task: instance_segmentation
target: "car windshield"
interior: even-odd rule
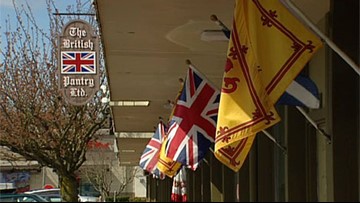
[[[60,189],[56,189],[58,188],[54,189],[45,189],[35,190],[24,192],[27,194],[34,194],[38,195],[51,202],[60,202],[62,201],[60,191]]]
[[[98,197],[101,195],[100,192],[99,192],[96,190],[95,189],[91,184],[82,184],[80,187],[79,195],[81,196],[85,196]]]
[[[53,196],[45,198],[51,202],[62,202],[61,196],[57,197],[54,197]]]
[[[32,194],[4,194],[0,195],[0,202],[49,202],[49,201],[45,199],[38,195]]]

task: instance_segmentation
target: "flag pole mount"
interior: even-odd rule
[[[210,19],[215,22],[218,22],[219,21],[216,15],[214,14],[210,16]]]
[[[224,31],[229,32],[230,32],[229,28],[221,21],[219,20],[215,14],[214,14],[210,16],[210,19],[213,21],[223,29]]]
[[[284,155],[287,155],[287,149],[276,141],[274,137],[268,132],[266,130],[262,130],[263,133],[272,141],[281,149]]]
[[[323,135],[327,138],[328,145],[329,144],[331,144],[331,136],[324,131],[323,129],[319,128],[319,126],[315,123],[317,122],[313,121],[302,108],[298,106],[295,107],[305,116],[305,117],[313,127],[317,130]]]

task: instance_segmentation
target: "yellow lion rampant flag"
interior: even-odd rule
[[[159,161],[158,159],[157,166],[158,170],[159,170],[167,176],[171,178],[173,178],[179,171],[182,165],[182,164],[171,159],[166,156],[165,151],[165,147],[167,140],[167,134],[162,144],[160,154]]]
[[[178,173],[182,166],[182,164],[171,159],[166,156],[166,145],[168,138],[167,131],[166,129],[166,134],[162,143],[160,151],[159,159],[157,163],[157,167],[159,171],[160,171],[167,176],[171,178],[172,178]],[[181,86],[179,91],[177,95],[174,103],[176,104],[177,101],[183,89],[183,82],[181,79]],[[169,119],[170,121],[174,113],[175,108],[175,104],[174,106],[171,113],[169,117]]]
[[[232,30],[227,53],[227,60],[223,77],[215,141],[215,155],[218,160],[236,172],[240,169],[249,151],[257,133],[279,122],[280,118],[273,106],[289,85],[315,53],[322,45],[321,40],[311,32],[298,20],[277,0],[236,0]]]

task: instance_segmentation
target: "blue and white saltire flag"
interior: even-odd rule
[[[220,91],[213,85],[190,64],[187,73],[183,89],[176,103],[173,115],[169,125],[168,136],[168,140],[165,152],[167,157],[173,160],[181,163],[195,171],[200,161],[204,158],[210,146],[214,141],[215,136],[219,102],[220,100]]]
[[[156,131],[151,139],[148,143],[140,159],[139,164],[140,167],[150,173],[156,178],[164,179],[165,175],[158,170],[157,165],[159,159],[161,146],[164,140],[165,134],[165,128],[164,123],[160,121],[156,130]]]
[[[277,104],[284,105],[288,105],[306,107],[313,109],[317,109],[320,108],[320,99],[318,89],[316,85],[309,77],[301,75],[298,75],[295,79],[288,87],[285,92],[280,98],[277,103]]]

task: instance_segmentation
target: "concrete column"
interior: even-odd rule
[[[237,181],[236,179],[237,177],[235,172],[231,169],[224,165],[223,166],[223,188],[224,188],[223,192],[224,202],[233,202],[237,201],[236,194],[236,189],[237,189],[236,185]]]
[[[223,192],[222,181],[223,177],[222,166],[223,166],[221,162],[218,161],[216,157],[212,154],[210,160],[210,181],[211,201],[214,202],[223,202]]]
[[[305,156],[306,152],[306,142],[305,133],[306,119],[297,111],[295,107],[287,106],[285,111],[286,117],[286,131],[285,135],[287,139],[287,170],[286,187],[287,197],[286,201],[295,201],[306,202],[306,189],[306,173],[307,169],[306,158]],[[316,182],[316,180],[313,181]]]
[[[250,202],[250,180],[249,175],[250,177],[249,162],[249,155],[248,157],[243,164],[243,165],[239,171],[237,173],[238,180],[237,193],[237,200],[241,202]]]
[[[359,141],[360,137],[359,104],[359,83],[359,75],[341,58],[334,52],[331,59],[332,65],[331,83],[332,87],[331,92],[332,109],[331,116],[332,120],[333,152],[334,188],[334,201],[354,202],[359,201],[359,170]],[[332,0],[331,3],[332,22],[331,27],[331,36],[335,44],[352,59],[355,63],[359,64],[359,0],[344,0],[340,1]]]
[[[258,166],[257,171],[258,179],[257,177],[258,185],[258,201],[263,202],[272,202],[275,200],[274,177],[274,147],[277,147],[277,145],[263,133],[258,133],[257,138],[256,136],[257,142],[257,156]],[[274,135],[271,131],[267,130],[272,136]]]
[[[200,168],[197,169],[197,170],[193,172],[193,198],[194,196],[193,202],[201,202],[202,200],[202,173]]]
[[[195,173],[193,171],[189,170],[187,170],[187,191],[188,201],[190,202],[194,202],[194,198],[195,198],[194,196],[196,192],[193,190],[195,190],[194,187],[194,179]]]
[[[210,180],[210,171],[212,166],[208,164],[210,164],[210,158],[212,154],[213,153],[209,151],[201,164],[201,175],[202,183],[201,188],[202,186],[201,194],[202,198],[202,202],[209,202],[211,201],[211,197]]]

